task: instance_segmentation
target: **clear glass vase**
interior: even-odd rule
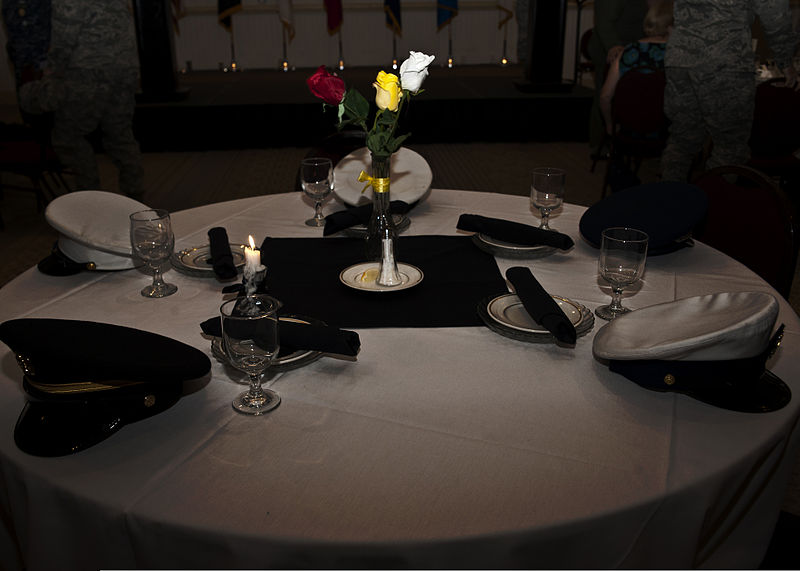
[[[369,261],[379,262],[379,273],[375,283],[384,286],[396,286],[402,283],[396,260],[396,249],[397,231],[390,210],[390,156],[379,156],[371,155],[372,169],[373,211],[368,225],[367,242],[367,256]]]

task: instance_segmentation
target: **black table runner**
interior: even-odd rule
[[[397,240],[396,260],[417,266],[425,274],[421,283],[408,289],[397,291],[359,291],[343,284],[339,279],[340,272],[351,265],[365,261],[365,241],[357,238],[266,238],[261,247],[261,262],[268,267],[264,288],[283,303],[287,312],[312,316],[331,325],[348,328],[391,327],[455,327],[484,325],[477,313],[477,304],[482,298],[507,292],[506,283],[493,257],[477,248],[469,237],[455,236],[407,236]]]

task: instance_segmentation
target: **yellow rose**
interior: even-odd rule
[[[396,111],[398,109],[399,101],[402,96],[402,92],[400,88],[398,76],[380,71],[377,76],[376,81],[373,85],[376,90],[376,95],[375,100],[378,107],[382,110]]]

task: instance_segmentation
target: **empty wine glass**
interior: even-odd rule
[[[648,245],[648,235],[644,232],[635,229],[623,227],[616,227],[603,230],[598,268],[601,275],[612,287],[612,300],[610,304],[599,307],[595,310],[595,314],[599,317],[606,320],[611,320],[631,310],[621,305],[621,298],[623,289],[640,279],[644,271]]]
[[[276,392],[261,387],[261,378],[279,352],[278,309],[282,306],[279,301],[267,295],[257,294],[236,298],[223,303],[220,308],[224,349],[231,365],[249,376],[249,390],[242,393],[235,398],[232,403],[234,409],[245,414],[261,415],[277,407],[281,399]]]
[[[540,211],[541,221],[539,228],[549,230],[549,217],[552,211],[558,208],[563,203],[565,180],[566,172],[561,169],[549,167],[542,167],[533,170],[531,176],[531,204]]]
[[[132,213],[130,217],[130,236],[133,253],[146,263],[153,271],[153,283],[141,290],[141,295],[146,297],[157,298],[169,296],[177,291],[177,286],[163,282],[161,267],[173,254],[174,244],[174,236],[169,213],[162,209],[149,209]]]
[[[318,227],[325,225],[325,218],[322,213],[322,202],[332,191],[334,182],[332,160],[319,157],[305,158],[301,162],[301,185],[304,193],[312,199],[315,203],[315,216],[305,221],[305,225]]]

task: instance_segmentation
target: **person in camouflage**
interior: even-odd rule
[[[713,147],[705,167],[709,169],[722,165],[746,163],[750,155],[748,143],[752,125],[755,95],[755,63],[751,40],[754,16],[758,15],[768,42],[780,67],[784,70],[787,88],[797,88],[797,74],[791,62],[797,42],[791,28],[792,20],[788,0],[676,0],[674,7],[674,27],[667,46],[665,58],[666,79],[665,98],[665,112],[671,123],[667,145],[662,155],[663,180],[686,181],[693,163],[710,135]]]
[[[139,78],[139,64],[132,9],[128,0],[53,0],[51,46],[45,70],[45,77],[62,85],[60,100],[55,105],[52,145],[60,161],[75,174],[77,189],[100,189],[100,182],[94,148],[87,138],[95,129],[100,129],[103,148],[119,171],[120,192],[139,200],[143,193],[143,172],[139,146],[134,136],[132,124]]]

